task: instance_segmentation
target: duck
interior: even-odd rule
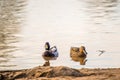
[[[85,65],[86,61],[87,61],[86,58],[88,53],[86,51],[85,47],[83,46],[79,47],[71,47],[70,52],[70,57],[71,57],[73,61],[80,62],[80,65]]]
[[[43,57],[46,61],[51,60],[56,60],[58,56],[57,46],[56,48],[56,46],[50,47],[50,46],[49,42],[46,42],[45,45],[45,50],[42,55]]]

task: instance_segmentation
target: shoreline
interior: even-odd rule
[[[119,80],[120,78],[120,68],[96,68],[92,69],[88,68],[76,69],[64,66],[54,66],[56,67],[48,66],[38,66],[30,69],[16,70],[14,70],[0,71],[0,80],[27,80],[31,79],[32,80],[37,80],[35,79],[40,80],[62,80],[60,79],[67,80],[89,80],[87,79],[92,80]]]

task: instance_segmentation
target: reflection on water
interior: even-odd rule
[[[43,66],[50,66],[50,61],[52,60],[56,60],[58,58],[56,57],[47,57],[43,56],[44,61],[45,59],[45,64],[44,62]]]
[[[87,4],[87,8],[86,6],[87,9],[86,10],[91,18],[89,18],[93,20],[91,21],[94,22],[96,24],[101,24],[105,25],[109,23],[107,22],[111,22],[111,20],[114,22],[113,20],[117,20],[118,18],[119,17],[120,17],[117,13],[116,15],[117,11],[117,7],[119,3],[119,1],[117,0],[86,0]]]
[[[59,57],[47,57],[43,56],[43,59],[47,61],[51,60],[55,60]]]
[[[47,61],[42,65],[45,66],[50,66],[50,62],[48,61]]]
[[[17,33],[19,33],[20,29],[21,26],[20,26],[22,19],[20,13],[22,13],[23,10],[22,10],[25,5],[24,6],[25,1],[21,0],[0,0],[0,68],[5,67],[11,67],[16,66],[16,64],[10,65],[12,64],[7,64],[7,61],[8,63],[11,59],[12,58],[16,58],[10,53],[15,51],[19,49],[18,48],[16,45],[13,45],[18,42],[19,42],[19,37],[16,36]]]
[[[46,51],[42,54],[43,59],[46,61],[43,65],[44,66],[50,66],[50,61],[53,60],[57,60],[58,56],[58,52],[57,52],[57,56],[56,56],[53,54],[56,52],[55,50],[55,52],[53,51],[54,53],[53,53],[50,52],[52,51]],[[43,55],[46,54],[46,53],[47,52],[47,54],[47,55]],[[52,55],[51,56],[51,54],[52,54]]]
[[[42,65],[45,66],[50,66],[50,61],[53,60],[57,60],[58,57],[50,57],[46,56],[48,57],[42,55],[42,56],[45,61],[46,62]]]
[[[70,56],[72,59],[72,60],[76,62],[80,62],[80,65],[85,65],[87,60],[86,61],[87,53],[84,46],[79,47],[81,48],[77,47],[71,47],[70,52]]]

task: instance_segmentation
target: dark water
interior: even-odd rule
[[[63,0],[0,0],[0,70],[18,69],[31,68],[35,66],[42,65],[43,65],[45,61],[44,60],[41,56],[44,50],[44,42],[49,41],[51,45],[52,46],[56,45],[58,49],[59,53],[59,56],[57,60],[53,60],[49,62],[53,66],[58,66],[60,65],[67,66],[75,68],[97,68],[120,67],[119,59],[120,55],[120,31],[120,26],[119,28],[120,22],[120,1],[118,0]],[[79,62],[74,62],[70,57],[70,47],[79,47],[83,44],[86,48],[87,53],[88,52],[86,65],[82,65],[81,66]],[[105,52],[100,55],[101,51]]]

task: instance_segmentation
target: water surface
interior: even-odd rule
[[[0,3],[0,58],[0,70],[16,69],[20,69],[31,68],[36,66],[43,65],[45,61],[44,60],[41,55],[44,51],[44,42],[49,41],[51,45],[52,46],[56,45],[58,49],[59,53],[59,58],[50,62],[52,66],[67,66],[75,68],[115,68],[120,67],[119,59],[120,55],[120,36],[120,26],[119,28],[120,22],[120,1],[118,0],[63,0],[11,0],[1,0]],[[74,62],[70,57],[70,46],[74,46],[78,47],[82,45],[83,45],[85,46],[88,53],[86,65],[80,65],[79,62]],[[103,50],[105,51],[100,57],[99,54],[100,54],[99,50]]]

